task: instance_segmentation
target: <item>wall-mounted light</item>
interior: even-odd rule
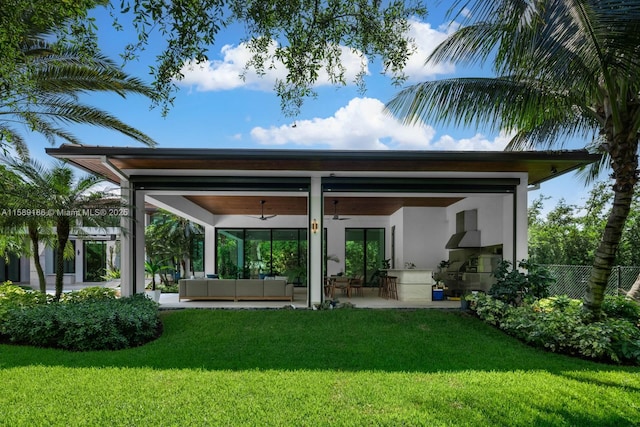
[[[317,220],[315,218],[312,220],[311,227],[312,233],[315,234],[318,232],[319,225]]]

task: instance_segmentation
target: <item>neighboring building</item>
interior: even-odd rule
[[[126,295],[142,291],[144,282],[144,206],[150,203],[200,224],[205,228],[204,269],[199,275],[212,274],[247,278],[270,274],[285,275],[307,285],[309,305],[322,301],[324,276],[342,272],[370,277],[383,260],[390,260],[391,267],[400,270],[411,265],[430,274],[443,259],[458,262],[483,274],[498,257],[514,261],[527,257],[527,193],[529,188],[598,160],[600,156],[581,151],[533,152],[350,151],[174,149],[63,146],[47,149],[47,153],[121,185],[122,195],[131,205],[131,217],[124,217],[121,254],[122,292]],[[336,256],[339,262],[327,261]]]
[[[70,236],[70,241],[74,248],[74,258],[64,261],[64,284],[69,285],[85,282],[100,282],[105,280],[103,277],[108,266],[119,267],[120,259],[119,247],[120,231],[118,227],[100,230],[92,229],[83,229],[82,234]],[[11,256],[8,263],[3,259],[0,263],[0,282],[10,280],[15,283],[28,284],[36,290],[39,286],[37,273],[35,269],[35,264],[25,257]],[[47,284],[52,286],[55,282],[55,276],[56,254],[54,250],[41,244],[41,250],[38,256],[46,277]]]

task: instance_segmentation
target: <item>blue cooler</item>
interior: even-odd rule
[[[432,300],[435,301],[442,301],[444,298],[444,290],[442,289],[433,289],[432,292]]]

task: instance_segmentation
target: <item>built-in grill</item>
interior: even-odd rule
[[[471,255],[466,258],[460,259],[466,255],[466,251],[455,251],[451,255],[455,256],[457,260],[449,262],[446,272],[444,282],[450,296],[458,296],[466,292],[478,290],[487,292],[495,281],[492,273],[502,259],[502,255],[485,253]]]
[[[460,289],[464,287],[462,282],[464,273],[466,269],[467,261],[450,261],[446,271],[444,282],[445,286],[450,290]]]

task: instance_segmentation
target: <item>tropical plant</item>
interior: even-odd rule
[[[489,289],[489,294],[498,299],[506,303],[513,305],[519,305],[528,300],[535,300],[549,296],[549,286],[556,281],[546,269],[530,262],[526,260],[522,260],[518,262],[518,269],[514,268],[510,261],[502,260],[492,274],[496,279],[496,283]]]
[[[172,264],[175,271],[188,273],[187,262],[191,261],[193,249],[196,241],[202,237],[203,231],[201,226],[181,217],[172,214],[164,210],[160,210],[153,215],[151,222],[145,229],[145,242],[147,254],[149,258],[166,260],[165,262]]]
[[[3,188],[14,201],[20,200],[19,210],[31,221],[41,228],[55,227],[56,274],[55,283],[55,296],[58,300],[62,294],[64,266],[64,259],[68,258],[69,237],[73,229],[78,225],[101,227],[102,217],[98,208],[119,206],[120,201],[104,190],[96,190],[96,185],[102,182],[102,178],[94,176],[77,177],[70,167],[62,163],[56,163],[53,167],[49,168],[34,160],[23,162],[13,159],[4,159],[20,182],[19,186],[8,185]]]
[[[158,274],[164,270],[171,269],[171,266],[166,265],[161,261],[156,261],[152,259],[148,259],[145,263],[145,272],[151,276],[151,289],[155,291],[156,289],[156,282],[155,278],[157,274]]]
[[[483,126],[493,131],[502,131],[515,134],[506,148],[516,150],[562,146],[573,138],[582,138],[590,149],[603,154],[602,161],[584,175],[590,180],[607,163],[612,168],[614,199],[604,232],[597,249],[585,297],[585,307],[595,318],[600,315],[604,292],[627,217],[638,177],[638,138],[640,126],[640,66],[638,47],[640,43],[640,3],[596,0],[538,1],[499,0],[492,2],[477,0],[456,1],[451,11],[465,10],[462,26],[435,49],[427,61],[445,61],[475,63],[493,60],[496,78],[461,78],[420,83],[406,88],[388,104],[389,110],[409,124],[428,119],[436,122]]]
[[[21,176],[13,171],[2,166],[0,180],[0,190],[2,190],[4,207],[6,214],[0,217],[0,226],[6,238],[13,242],[11,252],[19,255],[32,257],[38,280],[39,288],[42,293],[46,293],[46,281],[39,255],[42,243],[46,246],[53,246],[54,242],[52,230],[53,223],[51,218],[45,215],[37,215],[29,210],[34,206],[26,206],[24,196],[37,192],[37,189],[32,188],[31,183],[24,181]],[[44,212],[39,210],[38,214]]]
[[[23,51],[16,72],[25,74],[24,78],[4,86],[0,98],[0,143],[5,150],[10,145],[22,159],[28,158],[28,148],[24,137],[14,124],[24,124],[32,131],[40,133],[52,144],[59,138],[72,143],[82,142],[67,129],[69,123],[94,125],[117,131],[149,146],[154,146],[155,142],[149,136],[126,124],[113,115],[103,110],[80,102],[79,96],[85,93],[108,92],[125,97],[130,94],[142,95],[151,98],[155,97],[153,90],[139,79],[127,76],[113,61],[97,53],[90,56],[75,47],[47,41],[47,33],[31,34],[20,44]]]

